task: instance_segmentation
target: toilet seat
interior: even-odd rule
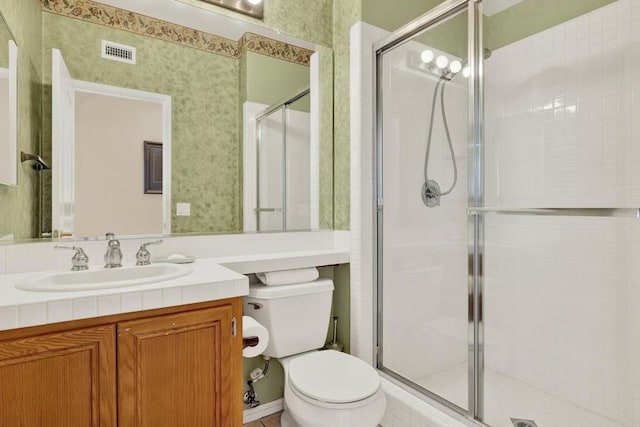
[[[302,399],[327,407],[338,406],[357,406],[376,394],[380,388],[380,378],[376,371],[368,364],[362,360],[350,355],[332,350],[326,350],[306,354],[291,360],[288,370],[288,379],[292,389]]]

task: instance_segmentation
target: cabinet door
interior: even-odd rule
[[[234,381],[235,372],[242,372],[240,354],[235,350],[232,335],[232,305],[118,323],[118,415],[120,427],[174,427],[178,426],[201,427],[240,426],[233,401],[241,399],[241,394],[237,393]]]
[[[0,426],[76,427],[99,427],[116,426],[115,325],[97,327],[9,340],[0,342]]]

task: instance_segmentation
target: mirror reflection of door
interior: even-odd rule
[[[245,197],[245,210],[255,211],[255,224],[245,211],[245,230],[271,231],[284,230],[304,230],[317,228],[317,215],[315,224],[312,219],[312,204],[319,200],[318,175],[318,150],[312,135],[309,89],[306,89],[281,104],[270,106],[253,103],[245,103],[245,120],[249,120],[256,133],[254,137],[250,127],[245,128],[245,178],[253,175],[253,168],[257,169],[255,182],[245,179],[245,192],[255,186],[256,194],[255,201]],[[256,159],[246,157],[253,149],[256,153]],[[249,142],[255,137],[254,143]]]
[[[82,81],[73,79],[59,50],[52,49],[52,220],[54,237],[85,237],[102,236],[109,231],[117,235],[168,234],[171,228],[170,208],[171,180],[171,97],[167,95]],[[159,187],[151,194],[145,193],[145,176],[144,141],[161,142],[162,168],[155,168],[162,176]]]
[[[285,134],[283,125],[284,109],[281,108],[260,120],[259,129],[258,158],[258,180],[257,184],[258,192],[257,225],[259,231],[273,231],[286,229],[284,218],[285,207],[284,203],[286,191],[284,177],[285,160],[283,155],[285,148]]]
[[[144,181],[144,141],[162,141],[162,104],[85,92],[76,92],[75,127],[75,218],[74,236],[91,236],[102,235],[106,231],[113,231],[119,234],[161,234],[163,230],[162,198],[160,192],[145,194]]]
[[[0,15],[0,184],[17,185],[17,54],[17,47]]]

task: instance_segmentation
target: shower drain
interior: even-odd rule
[[[511,422],[513,423],[513,427],[538,427],[538,424],[535,423],[535,421],[529,420],[525,420],[518,418],[511,418]]]
[[[530,420],[513,418],[510,418],[512,422],[514,427],[537,427],[537,425],[534,421]]]

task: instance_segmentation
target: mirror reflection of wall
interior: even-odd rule
[[[0,153],[0,169],[3,169],[2,162],[12,158],[9,166],[14,168],[9,174],[11,179],[1,179],[6,182],[12,181],[11,185],[0,185],[0,241],[32,238],[39,235],[39,214],[40,210],[39,183],[41,178],[47,171],[38,172],[33,169],[34,161],[20,162],[20,152],[37,155],[41,155],[40,142],[42,120],[41,109],[42,88],[40,84],[42,69],[42,17],[40,0],[30,0],[18,1],[0,0],[0,55],[3,59],[0,67],[8,68],[8,39],[14,40],[17,47],[16,57],[16,78],[11,83],[15,83],[16,103],[16,119],[10,119],[9,123],[14,123],[15,145]]]
[[[141,16],[139,34],[100,25],[90,19],[70,19],[72,10],[46,10],[44,15],[45,49],[60,48],[74,79],[170,95],[172,99],[172,181],[171,233],[243,232],[242,187],[241,104],[249,99],[269,103],[288,95],[298,88],[309,84],[311,43],[300,41],[301,47],[256,34],[245,33],[236,41],[204,33],[199,34],[210,44],[204,46],[196,45],[190,40],[170,42],[161,35],[147,36],[145,30],[155,22],[147,22]],[[102,59],[99,49],[104,39],[136,48],[136,64],[128,64]],[[177,203],[190,204],[190,216],[177,215]],[[332,206],[332,195],[326,192],[323,203]],[[325,215],[324,228],[331,228],[331,215]],[[171,23],[169,31],[182,32],[183,28]],[[332,141],[327,137],[325,151],[332,152]],[[113,13],[109,7],[100,5],[105,14]],[[48,68],[45,63],[45,83],[49,81]],[[48,226],[51,218],[43,217],[43,225]],[[45,130],[50,128],[46,113]],[[332,170],[332,157],[329,164],[326,168]],[[329,128],[332,120],[324,120]],[[325,72],[332,73],[328,66]]]
[[[302,75],[309,79],[309,57],[314,50],[322,52],[323,105],[321,121],[325,136],[321,149],[324,169],[320,210],[321,228],[333,228],[333,158],[332,121],[333,69],[331,43],[331,9],[329,1],[318,2],[310,9],[292,7],[287,14],[270,15],[262,22],[243,21],[228,12],[209,11],[169,0],[130,3],[130,10],[118,9],[119,0],[73,2],[30,0],[18,2],[0,0],[0,11],[4,13],[21,47],[19,88],[21,125],[19,131],[20,150],[38,155],[47,161],[52,161],[51,128],[51,49],[61,49],[74,79],[168,95],[172,97],[173,174],[172,181],[171,233],[220,233],[243,231],[242,202],[242,103],[252,98],[249,94],[262,93],[274,98],[260,102],[271,103],[302,86],[297,83]],[[52,236],[52,172],[33,173],[29,165],[19,165],[18,188],[0,188],[0,237],[23,239]],[[100,50],[103,39],[135,47],[138,61],[133,65],[103,59]],[[191,216],[177,216],[176,203],[191,203]],[[168,8],[172,11],[163,15],[158,11]],[[174,23],[153,17],[161,15]]]

